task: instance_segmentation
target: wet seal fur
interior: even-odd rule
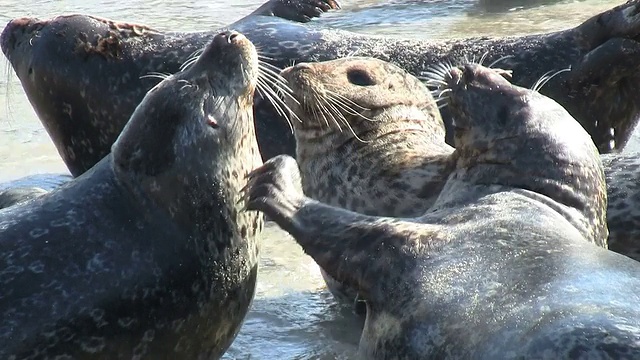
[[[276,157],[251,173],[246,187],[247,209],[262,211],[298,240],[302,248],[337,279],[357,287],[367,297],[367,317],[358,352],[365,359],[432,358],[462,359],[574,358],[579,357],[629,359],[640,357],[640,263],[595,245],[606,238],[606,228],[592,226],[592,219],[605,217],[606,198],[604,175],[596,150],[588,134],[558,103],[536,92],[512,85],[494,71],[474,64],[450,70],[447,82],[451,89],[449,101],[456,127],[455,152],[451,155],[456,165],[436,203],[423,216],[415,218],[395,218],[367,216],[314,201],[303,194],[296,160],[285,155]],[[577,163],[597,174],[599,193],[581,183],[588,180],[570,170]],[[478,112],[478,104],[493,104]]]
[[[0,211],[0,310],[0,359],[17,359],[71,357],[78,359],[153,358],[206,359],[221,357],[237,334],[254,296],[259,245],[258,236],[263,226],[262,214],[242,212],[239,192],[248,171],[262,163],[256,141],[251,108],[258,75],[258,59],[254,45],[238,32],[227,32],[216,35],[191,67],[168,78],[153,88],[138,107],[108,156],[86,173],[61,187],[30,202]]]
[[[514,83],[529,87],[548,72],[571,67],[572,71],[555,76],[542,91],[560,103],[587,129],[602,152],[623,148],[637,123],[639,113],[637,95],[640,91],[640,44],[636,41],[640,36],[640,2],[635,0],[597,15],[574,28],[552,33],[508,38],[477,38],[441,41],[385,38],[288,22],[274,17],[250,16],[228,26],[243,33],[258,46],[267,61],[281,69],[295,63],[331,60],[351,55],[373,57],[392,62],[414,75],[419,75],[432,64],[456,60],[465,55],[478,58],[486,54],[488,63],[504,57],[500,67],[513,70]],[[122,25],[88,16],[74,15],[47,20],[17,19],[8,24],[2,34],[2,49],[22,83],[26,93],[72,174],[79,175],[104,156],[146,91],[156,84],[156,80],[143,76],[153,73],[175,73],[191,54],[204,45],[211,32],[124,31]],[[267,101],[257,96],[254,107],[259,146],[264,160],[279,154],[295,154],[295,142],[288,126]],[[118,57],[107,57],[85,49],[86,43],[95,48],[98,40],[106,38],[117,43]],[[449,144],[453,135],[451,116],[444,112]],[[106,93],[119,95],[105,100]]]
[[[368,215],[403,217],[421,215],[436,200],[453,165],[448,159],[454,148],[445,143],[445,127],[434,99],[424,83],[397,66],[374,58],[352,57],[314,63],[300,63],[282,70],[281,76],[287,80],[294,96],[285,99],[287,106],[296,114],[292,121],[296,142],[296,158],[300,168],[304,194],[324,203]],[[322,274],[330,291],[337,297],[352,301],[356,298],[356,291],[337,282],[322,269]],[[357,302],[356,313],[365,314],[362,304]]]
[[[147,76],[155,73],[170,74],[178,72],[183,64],[207,44],[218,31],[195,33],[185,37],[183,33],[164,33],[149,26],[115,21],[93,16],[67,15],[44,21],[28,18],[15,19],[6,26],[0,41],[7,54],[7,58],[20,63],[16,72],[36,112],[72,175],[77,176],[85,172],[110,152],[110,148],[146,92],[158,83],[158,79]],[[276,16],[298,21],[307,21],[330,9],[340,8],[336,0],[270,0],[254,12],[237,22],[242,23],[255,18],[269,18]],[[170,49],[159,44],[167,40],[176,48]],[[39,38],[43,35],[49,38],[40,44]],[[234,23],[228,28],[239,28]],[[46,69],[58,68],[52,73]]]
[[[71,180],[73,178],[66,174],[50,174],[45,173],[30,175],[4,183],[0,183],[0,210],[23,202],[31,200],[50,191],[55,188]]]
[[[288,82],[296,99],[287,99],[287,104],[299,120],[292,122],[296,139],[296,158],[300,169],[304,195],[326,204],[368,215],[396,217],[416,217],[425,213],[434,203],[455,166],[451,159],[454,149],[445,143],[445,130],[434,99],[424,85],[414,77],[395,66],[376,59],[355,57],[316,63],[300,63],[282,70],[281,74]],[[630,168],[633,161],[620,154],[604,155],[610,194],[614,192],[613,201],[609,198],[607,216],[612,250],[640,260],[640,247],[635,240],[638,227],[633,226],[640,218],[635,212],[634,191],[623,191],[637,180],[639,172]],[[351,301],[357,298],[355,290],[334,280],[323,271],[323,275],[331,292],[340,299]],[[600,193],[598,174],[591,174],[588,168],[575,163],[571,170],[587,180],[581,186],[593,185],[592,193]],[[594,219],[600,228],[605,227],[604,219]],[[357,303],[356,312],[364,315],[362,304]],[[556,195],[570,195],[560,186]],[[601,240],[597,245],[605,248],[608,242]],[[434,94],[447,93],[440,89],[434,89]],[[443,75],[433,73],[432,77]]]

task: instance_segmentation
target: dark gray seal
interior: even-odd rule
[[[71,176],[64,174],[48,174],[36,174],[27,176],[4,183],[0,183],[0,209],[6,208],[23,202],[31,200],[50,191],[63,184],[71,180]]]
[[[609,249],[634,259],[640,262],[640,152],[618,154],[606,154],[602,156],[602,162],[605,169],[608,199],[607,220],[609,231],[608,245]]]
[[[112,144],[147,91],[157,84],[158,79],[151,74],[174,74],[199,50],[203,48],[218,31],[196,33],[184,39],[181,33],[165,34],[148,26],[110,20],[92,16],[69,15],[47,21],[25,18],[12,20],[6,27],[0,42],[7,50],[7,58],[22,63],[22,59],[30,58],[17,73],[31,103],[72,175],[77,176],[89,169],[109,153]],[[258,9],[238,22],[242,23],[254,18],[270,18],[277,16],[299,21],[307,21],[325,11],[340,7],[335,0],[270,0]],[[50,30],[53,37],[41,43],[37,40]],[[149,50],[160,45],[158,54],[145,54]],[[168,49],[160,43],[170,41],[174,49]],[[58,68],[53,74],[44,69]],[[239,28],[234,23],[229,28]]]
[[[632,359],[640,357],[640,263],[594,245],[606,238],[606,227],[595,226],[592,220],[604,218],[606,202],[604,174],[592,139],[562,106],[537,92],[514,86],[496,72],[476,65],[448,69],[449,105],[456,128],[454,159],[456,166],[434,206],[419,218],[373,217],[326,205],[304,196],[295,159],[285,155],[273,158],[250,174],[246,190],[248,209],[262,211],[295,237],[305,251],[337,279],[356,286],[367,297],[367,319],[358,350],[363,359],[541,359],[599,358]],[[586,178],[571,171],[574,164],[589,167],[596,178]]]
[[[456,60],[465,55],[478,59],[486,54],[486,64],[502,58],[501,67],[513,70],[514,82],[528,88],[547,72],[571,67],[572,71],[555,77],[542,89],[545,94],[557,100],[587,129],[602,153],[623,147],[636,125],[638,116],[640,77],[638,70],[640,47],[636,39],[640,34],[640,3],[635,0],[597,15],[574,28],[552,33],[508,38],[478,38],[442,41],[418,40],[360,35],[350,32],[293,23],[273,17],[253,16],[241,20],[229,26],[243,33],[258,46],[265,61],[281,69],[295,63],[331,60],[353,54],[377,58],[394,63],[414,75],[419,75],[432,64]],[[26,18],[14,20],[7,25],[1,36],[1,46],[22,84],[27,95],[65,162],[74,175],[80,174],[104,156],[146,91],[156,84],[156,80],[144,76],[154,73],[175,73],[191,54],[205,44],[212,32],[163,32],[144,26],[134,26],[83,15],[74,15],[45,20]],[[259,146],[264,159],[280,154],[295,154],[295,144],[288,125],[267,101],[258,96],[254,106]],[[447,126],[448,142],[452,139],[451,117],[445,112],[443,118]],[[107,98],[103,94],[116,94]]]
[[[251,106],[258,75],[257,53],[251,42],[238,32],[225,32],[215,36],[196,61],[185,70],[167,78],[152,89],[137,108],[109,155],[86,173],[61,187],[30,202],[0,211],[0,310],[0,359],[58,358],[93,359],[144,358],[161,359],[215,359],[222,355],[236,336],[254,296],[259,245],[257,237],[263,226],[262,214],[241,212],[240,193],[243,177],[261,162],[254,131]]]

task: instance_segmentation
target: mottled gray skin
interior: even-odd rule
[[[370,36],[288,22],[274,17],[251,16],[228,26],[242,32],[259,47],[266,60],[281,69],[294,63],[331,60],[353,54],[373,57],[392,62],[414,75],[418,75],[434,63],[459,60],[464,55],[479,58],[488,52],[486,63],[511,55],[500,63],[501,67],[513,70],[515,84],[530,87],[546,72],[572,67],[573,71],[556,76],[541,90],[561,104],[587,129],[602,152],[623,148],[637,122],[640,87],[637,39],[640,35],[639,1],[635,0],[589,19],[575,28],[547,34],[502,38],[476,38],[442,41],[419,40]],[[203,47],[211,32],[161,32],[147,27],[122,24],[80,15],[72,15],[48,20],[20,19],[9,22],[2,35],[2,49],[22,83],[27,95],[73,175],[82,173],[106,154],[136,105],[157,80],[139,77],[153,72],[175,73],[196,49]],[[264,159],[280,154],[295,155],[295,143],[289,127],[268,102],[258,97],[254,106],[259,146]],[[447,126],[448,142],[452,141],[451,117],[445,112],[443,118]],[[119,94],[107,98],[103,94]]]
[[[148,26],[114,21],[93,16],[71,15],[43,21],[31,18],[14,19],[6,26],[0,41],[4,52],[9,61],[16,64],[14,68],[31,103],[72,175],[77,176],[85,172],[110,152],[111,147],[136,107],[148,91],[159,82],[157,78],[140,78],[153,72],[171,74],[180,71],[180,66],[196,52],[206,46],[218,30],[188,34],[182,33],[163,33]],[[228,27],[239,29],[237,25],[247,22],[252,23],[253,18],[268,19],[276,16],[304,22],[325,11],[340,7],[335,0],[270,0],[254,12]]]
[[[444,128],[433,97],[417,79],[394,65],[370,58],[348,58],[339,60],[308,64],[302,63],[285,69],[280,73],[289,83],[297,102],[288,98],[287,103],[301,121],[293,121],[297,145],[296,158],[300,168],[303,190],[305,195],[321,202],[363,214],[396,217],[416,217],[425,213],[435,202],[454,167],[451,156],[454,149],[444,143]],[[599,183],[601,174],[577,163],[572,166],[571,171],[592,182],[581,182],[585,193],[599,194],[602,190],[592,185]],[[335,281],[323,271],[323,275],[331,292],[340,298],[353,301],[355,297],[355,290]],[[602,207],[604,203],[597,203],[588,220],[598,224],[601,233],[606,227],[603,218],[599,218],[596,209]],[[556,196],[573,196],[572,189],[554,186],[546,191],[554,191]],[[589,238],[599,238],[598,245],[606,247],[606,236],[591,234]],[[341,131],[330,119],[342,120]],[[536,161],[523,156],[519,160],[524,167],[524,161]],[[340,100],[344,106],[328,106]],[[356,306],[356,312],[363,314],[363,308]]]
[[[640,357],[640,263],[595,245],[606,239],[606,227],[592,226],[590,219],[605,217],[606,192],[595,193],[581,184],[596,181],[571,172],[571,167],[577,164],[599,174],[597,188],[605,189],[604,176],[595,146],[583,128],[556,102],[528,89],[512,86],[494,71],[473,65],[450,70],[450,106],[457,128],[453,158],[456,166],[435,205],[419,218],[374,217],[323,204],[304,196],[296,160],[283,154],[250,173],[247,188],[248,209],[262,211],[298,240],[302,248],[337,279],[354,285],[367,297],[367,316],[358,351],[362,359],[634,359]],[[490,103],[494,106],[477,111],[480,103]],[[547,191],[561,184],[566,191]]]
[[[452,168],[449,158],[453,148],[444,142],[445,128],[435,101],[427,88],[421,81],[395,65],[373,58],[350,57],[343,59],[314,63],[301,63],[283,70],[280,75],[288,82],[295,100],[286,97],[286,103],[300,121],[292,120],[296,142],[296,158],[300,168],[304,193],[315,200],[363,214],[400,217],[421,215],[437,198]],[[331,292],[340,298],[353,301],[356,296],[355,290],[337,282],[322,269],[322,274]],[[364,314],[363,304],[358,304],[355,312]]]
[[[625,153],[621,154],[609,154],[601,156],[606,176],[608,201],[607,218],[609,233],[608,245],[609,249],[640,261],[640,157],[638,153]]]
[[[31,200],[39,196],[47,193],[48,191],[39,187],[18,187],[5,190],[0,190],[0,209],[2,209],[27,201]]]
[[[155,86],[137,108],[109,155],[86,173],[61,187],[30,202],[0,211],[0,359],[72,358],[77,359],[216,359],[222,355],[236,336],[254,296],[259,245],[258,236],[263,226],[262,214],[243,212],[239,191],[249,170],[261,164],[250,108],[257,79],[257,54],[253,45],[241,34],[228,32],[215,36],[194,65]]]
[[[34,174],[0,184],[0,209],[2,209],[26,201],[30,200],[40,195],[44,194],[61,185],[71,180],[71,176],[64,174]]]

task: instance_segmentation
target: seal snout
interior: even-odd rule
[[[246,39],[244,35],[236,31],[224,31],[215,36],[214,41],[218,46],[233,45],[237,45],[242,42]]]
[[[25,17],[11,20],[5,27],[0,36],[0,46],[4,54],[8,57],[11,51],[13,50],[20,39],[25,33],[28,34],[32,26],[37,23],[37,19]]]

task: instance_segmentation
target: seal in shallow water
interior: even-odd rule
[[[261,161],[255,136],[251,107],[258,74],[257,54],[252,43],[236,31],[216,35],[194,65],[155,86],[138,107],[108,156],[79,178],[26,204],[11,207],[0,212],[0,310],[0,359],[72,357],[78,359],[150,358],[207,359],[220,357],[235,338],[254,295],[257,270],[258,235],[263,225],[262,214],[242,212],[239,194],[242,178]]]
[[[148,90],[157,84],[158,80],[147,76],[156,73],[175,73],[196,52],[204,47],[217,32],[196,33],[185,38],[183,33],[164,34],[147,26],[118,22],[90,16],[71,15],[59,17],[51,21],[39,21],[27,18],[13,20],[6,27],[1,38],[1,44],[6,50],[7,58],[22,63],[16,72],[34,108],[72,175],[77,176],[89,169],[110,152],[111,146]],[[274,15],[302,21],[306,18],[338,6],[335,0],[270,0],[256,11],[238,22],[242,23],[253,18],[271,18],[263,15]],[[162,46],[153,55],[145,52],[168,40],[175,49]],[[53,37],[39,44],[40,35],[50,31]],[[54,66],[59,70],[49,72]]]
[[[636,40],[640,33],[639,1],[632,1],[591,18],[575,28],[547,34],[508,38],[480,38],[440,41],[400,39],[361,35],[334,29],[325,29],[288,22],[274,17],[254,16],[243,19],[229,26],[243,33],[258,46],[267,61],[281,69],[294,63],[330,60],[353,54],[373,57],[393,62],[414,75],[419,75],[431,64],[456,60],[465,55],[478,58],[487,53],[486,64],[509,55],[499,65],[512,70],[516,84],[530,87],[547,72],[571,67],[572,71],[553,78],[542,90],[563,105],[587,129],[602,152],[624,146],[637,122],[640,86],[638,67],[640,48]],[[211,32],[162,32],[143,26],[135,26],[78,15],[46,19],[16,19],[9,23],[2,34],[2,48],[21,82],[27,95],[65,162],[74,175],[82,173],[108,152],[110,146],[147,90],[155,85],[155,80],[144,76],[153,73],[175,73],[193,52],[204,46]],[[289,127],[267,102],[258,97],[254,107],[259,145],[264,159],[283,153],[294,154],[295,146]],[[445,113],[444,120],[451,135],[451,117]],[[116,95],[105,99],[107,93]]]
[[[515,87],[496,72],[473,64],[448,70],[449,101],[456,128],[455,167],[435,205],[420,218],[391,218],[367,216],[317,202],[304,196],[296,163],[286,155],[276,157],[251,173],[246,189],[249,210],[261,210],[297,239],[306,252],[339,280],[355,285],[367,298],[367,318],[359,349],[362,359],[410,358],[415,359],[447,358],[504,359],[539,358],[636,358],[640,356],[640,263],[594,245],[607,237],[606,227],[602,227],[606,203],[604,175],[595,147],[585,130],[558,103],[531,90]],[[587,178],[572,171],[574,164],[592,170]]]

